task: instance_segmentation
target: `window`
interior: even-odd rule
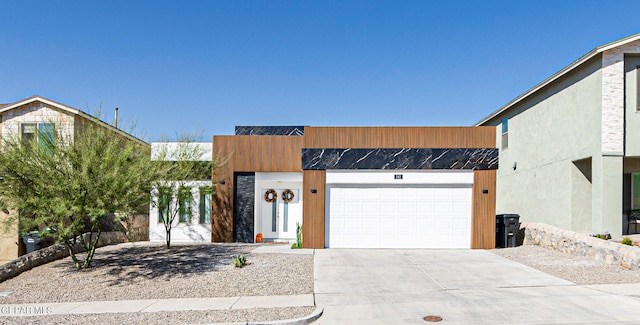
[[[51,148],[54,143],[55,139],[55,128],[53,123],[23,123],[21,126],[21,134],[22,144],[28,148],[30,148],[35,142],[39,148],[51,151]]]
[[[502,120],[502,131],[501,135],[502,145],[502,149],[504,149],[508,148],[508,119],[506,118]]]
[[[632,176],[632,204],[631,208],[634,209],[640,209],[640,173],[633,173]]]
[[[184,223],[191,223],[191,208],[192,196],[190,188],[181,188],[178,193],[179,207],[179,222]]]
[[[212,187],[201,187],[200,190],[199,218],[199,224],[211,224],[212,212]]]
[[[158,223],[164,223],[166,219],[168,221],[170,217],[170,211],[171,191],[167,188],[160,188],[158,196]]]
[[[31,148],[34,143],[40,148],[51,151],[51,147],[54,143],[55,139],[55,128],[53,123],[23,123],[21,126],[22,143],[26,148]]]

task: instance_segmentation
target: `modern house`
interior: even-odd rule
[[[43,137],[52,138],[59,136],[70,136],[77,137],[82,136],[82,126],[89,122],[95,123],[94,117],[78,109],[38,96],[34,96],[9,104],[0,104],[0,138],[7,138],[11,136],[19,136],[23,140],[33,140],[40,141]],[[17,225],[6,228],[4,224],[10,211],[0,212],[0,262],[14,259],[25,252],[21,251],[22,242],[18,233]],[[103,121],[97,121],[99,125],[131,140],[149,146],[145,142]],[[146,233],[147,225],[138,228]]]
[[[478,122],[477,126],[495,126],[500,163],[497,174],[497,213],[519,213],[522,221],[542,222],[578,232],[595,233],[610,232],[615,238],[627,232],[629,210],[640,208],[640,33],[596,48]]]
[[[166,234],[164,220],[170,220],[173,206],[177,215],[171,226],[171,242],[211,242],[212,186],[211,175],[208,171],[201,179],[183,180],[178,180],[167,183],[166,187],[153,189],[155,193],[150,204],[149,223],[149,241],[165,242]],[[180,159],[175,153],[182,151],[191,152],[200,156],[191,158],[195,161],[212,161],[212,143],[192,143],[158,142],[151,144],[151,154],[153,160],[176,161]],[[179,146],[188,146],[193,148],[181,150]]]
[[[341,247],[348,248],[493,248],[495,244],[495,177],[498,161],[494,127],[236,127],[235,135],[213,136],[213,147],[217,154],[227,159],[229,163],[214,171],[213,181],[218,183],[214,197],[212,242],[253,242],[259,233],[268,241],[293,241],[296,223],[302,222],[303,246],[309,248]]]

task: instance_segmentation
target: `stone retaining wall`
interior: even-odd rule
[[[23,255],[7,263],[0,265],[0,282],[7,280],[35,267],[60,259],[67,257],[70,255],[68,250],[64,243],[60,243]],[[99,247],[127,242],[129,241],[125,233],[121,232],[106,232],[101,234],[97,247]],[[79,244],[73,249],[75,253],[82,251],[82,250]]]
[[[603,240],[589,235],[561,229],[542,223],[522,223],[520,227],[524,234],[523,245],[537,245],[567,253],[591,257],[597,260],[604,260],[609,264],[620,265],[626,268],[635,270],[640,269],[640,248],[633,246],[625,245],[612,241]]]

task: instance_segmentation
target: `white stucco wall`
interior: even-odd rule
[[[151,156],[153,160],[158,160],[162,158],[165,160],[174,161],[180,158],[174,155],[182,151],[190,152],[190,150],[195,150],[192,152],[197,152],[201,153],[200,157],[195,158],[190,160],[199,161],[212,161],[212,142],[195,142],[189,143],[167,142],[153,142],[151,145]],[[181,146],[193,147],[193,149],[181,149]]]
[[[183,184],[186,187],[191,187],[192,200],[191,207],[192,214],[190,223],[180,223],[178,215],[172,224],[171,237],[171,242],[211,242],[211,223],[201,224],[199,211],[200,203],[200,187],[211,187],[211,181],[188,181]],[[159,221],[159,214],[157,204],[157,196],[154,196],[154,202],[150,203],[149,228],[149,240],[153,242],[164,242],[166,239],[166,233],[164,223]],[[176,199],[174,196],[174,203]]]

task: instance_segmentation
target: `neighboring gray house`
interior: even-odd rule
[[[596,48],[480,121],[477,126],[496,126],[500,163],[497,175],[497,213],[519,213],[522,221],[542,222],[579,232],[601,233],[608,232],[615,237],[627,232],[627,216],[630,209],[640,209],[640,33]],[[630,233],[636,229],[632,223]]]

